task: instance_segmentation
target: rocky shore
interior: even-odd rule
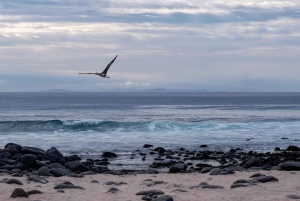
[[[230,185],[230,189],[250,187],[257,186],[266,183],[275,183],[281,181],[271,172],[277,172],[296,171],[300,170],[300,149],[296,146],[290,146],[284,149],[276,147],[273,152],[259,153],[253,151],[245,152],[240,148],[232,149],[227,152],[210,150],[206,145],[201,145],[198,150],[187,150],[183,148],[176,150],[169,150],[162,147],[155,147],[149,144],[145,144],[141,149],[137,150],[128,157],[128,161],[137,158],[142,161],[151,160],[148,169],[139,170],[131,169],[112,169],[109,164],[119,156],[115,153],[111,152],[103,152],[100,158],[83,158],[77,155],[71,155],[65,156],[58,150],[54,146],[46,151],[36,147],[22,146],[14,143],[10,143],[0,150],[0,180],[0,187],[3,185],[13,185],[22,186],[25,180],[27,184],[36,183],[40,185],[49,185],[49,180],[53,180],[58,177],[65,179],[54,182],[53,188],[56,192],[61,193],[66,189],[74,189],[83,190],[87,188],[79,184],[74,184],[64,178],[74,179],[85,178],[113,176],[116,177],[135,177],[141,174],[143,178],[149,177],[142,181],[138,181],[137,185],[142,185],[146,187],[155,187],[170,184],[163,180],[152,179],[169,175],[196,175],[207,179],[195,184],[191,179],[189,188],[180,188],[180,180],[176,183],[177,187],[174,192],[181,193],[188,191],[187,189],[222,189],[227,188],[222,185],[212,183],[210,177],[217,176],[229,175],[234,179]],[[175,196],[167,195],[159,188],[136,192],[136,196],[141,195],[139,199],[130,199],[133,200],[142,200],[171,201]],[[10,198],[23,197],[45,193],[39,190],[33,189],[26,191],[22,188],[15,188],[11,193]],[[104,181],[103,185],[112,187],[106,190],[106,193],[116,194],[120,191],[119,186],[126,186],[129,182],[119,181]],[[236,175],[244,172],[253,172],[246,178],[235,178]],[[298,195],[290,194],[284,199],[298,199]],[[88,183],[99,183],[99,180],[92,180]],[[168,169],[166,174],[160,171]],[[2,191],[7,193],[7,189]]]

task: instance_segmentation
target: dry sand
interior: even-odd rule
[[[28,183],[26,177],[16,178],[23,182],[22,186],[14,184],[8,184],[0,183],[0,201],[13,200],[60,201],[141,201],[141,196],[134,195],[140,191],[154,189],[163,191],[168,195],[172,196],[175,201],[204,201],[208,200],[223,201],[273,201],[293,200],[285,197],[287,195],[292,194],[300,196],[300,172],[268,171],[259,171],[268,176],[273,176],[279,179],[279,182],[261,183],[255,186],[237,188],[231,189],[230,187],[233,182],[239,179],[247,179],[255,172],[237,172],[231,175],[225,175],[211,176],[207,174],[194,173],[190,174],[168,174],[146,175],[128,175],[124,176],[106,175],[101,174],[95,175],[87,175],[83,178],[61,177],[57,178],[53,177],[46,178],[49,180],[49,184],[41,184],[32,182]],[[36,195],[31,195],[27,198],[10,199],[10,195],[15,188],[22,188],[26,191],[36,189],[44,192],[44,194]],[[65,193],[60,193],[52,187],[56,184],[62,181],[69,181],[86,189],[85,190],[75,189],[64,189]],[[203,189],[199,188],[191,189],[189,187],[198,185],[201,182],[207,182],[210,184],[223,186],[225,189]],[[156,181],[164,181],[164,184],[158,184],[154,186],[147,186],[141,183],[148,178]],[[104,185],[106,181],[125,182],[128,184],[118,186],[112,186]],[[121,191],[117,193],[107,193],[107,190],[112,187],[116,187]],[[189,192],[172,192],[176,189],[182,189]],[[0,180],[7,178],[12,178],[9,176],[1,176]],[[96,180],[100,183],[91,183],[92,180]]]

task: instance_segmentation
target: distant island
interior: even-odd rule
[[[45,90],[41,92],[210,92],[210,91],[202,89],[203,90],[195,90],[177,89],[172,89],[160,88],[156,88],[154,89],[143,90],[141,89],[131,89],[127,90],[123,89],[117,89],[109,91],[110,90],[106,91],[76,91],[61,89],[55,89]]]
[[[46,90],[42,92],[73,92],[71,90],[59,89],[52,89],[50,90]]]

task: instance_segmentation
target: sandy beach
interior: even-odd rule
[[[62,200],[83,201],[81,200],[90,201],[98,200],[105,201],[140,201],[142,196],[136,194],[136,192],[155,189],[163,191],[166,195],[170,195],[174,200],[179,201],[219,200],[228,201],[237,200],[274,201],[292,200],[286,195],[299,195],[300,183],[299,181],[300,177],[298,172],[276,171],[258,171],[267,176],[275,176],[280,181],[276,182],[261,183],[247,187],[243,187],[231,189],[231,185],[238,179],[247,179],[256,172],[239,172],[229,175],[220,175],[214,176],[207,174],[194,173],[186,174],[158,174],[154,175],[150,174],[128,175],[122,176],[98,174],[96,175],[87,175],[82,178],[64,177],[47,177],[49,183],[43,184],[25,181],[27,177],[15,178],[21,181],[23,185],[0,183],[0,201],[11,200],[10,195],[15,188],[22,188],[26,191],[33,190],[38,190],[43,192],[43,194],[30,195],[29,198],[18,198],[15,200],[26,200],[55,201]],[[54,189],[55,185],[65,181],[69,181],[75,185],[82,186],[85,190],[79,189],[64,189],[64,194]],[[206,182],[212,185],[218,185],[224,187],[224,189],[214,189],[190,188],[197,185],[201,182]],[[128,184],[114,185],[105,185],[106,181],[123,182]],[[107,192],[113,186],[121,191],[114,193]],[[163,181],[163,183],[152,185],[149,179],[156,181]],[[14,177],[8,176],[1,176],[0,180]],[[91,183],[92,179],[100,183]]]

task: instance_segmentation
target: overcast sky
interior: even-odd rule
[[[165,88],[170,89],[228,91],[300,91],[300,0],[274,0],[270,1],[252,0],[228,0],[85,0],[0,0],[0,91],[37,91],[55,89],[103,91],[120,89],[121,90]],[[109,80],[91,75],[78,75],[78,72],[101,72],[117,53],[119,56],[108,72]]]

